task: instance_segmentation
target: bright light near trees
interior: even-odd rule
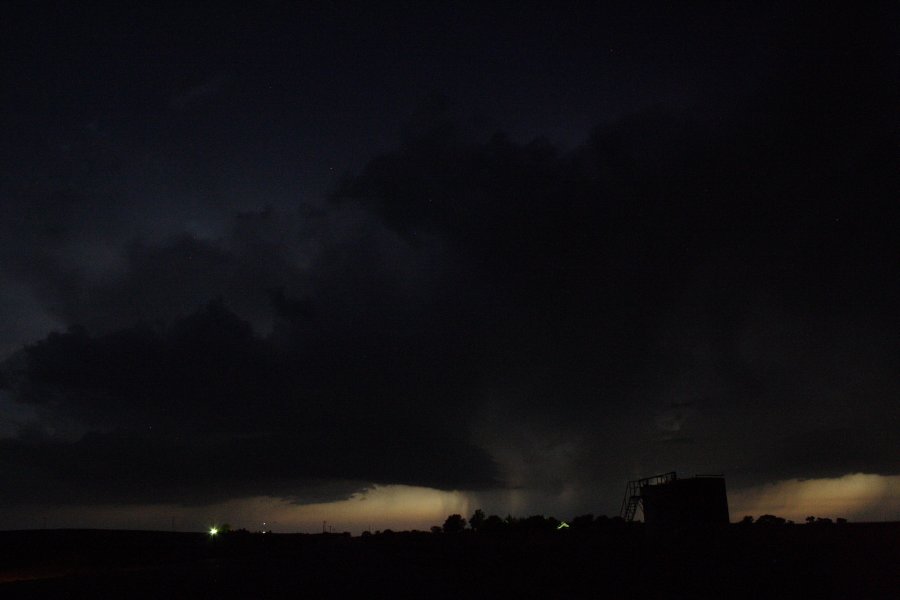
[[[218,533],[218,529],[215,527],[211,527],[209,530],[209,535],[212,536],[216,536]]]

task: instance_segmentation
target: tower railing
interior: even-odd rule
[[[641,506],[641,489],[646,486],[667,484],[677,479],[677,475],[674,471],[645,478],[629,481],[627,485],[620,512],[620,516],[627,522],[633,521],[639,506]]]

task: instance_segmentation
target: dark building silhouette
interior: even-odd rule
[[[645,523],[650,527],[659,528],[686,526],[719,525],[729,523],[729,514],[724,476],[701,475],[686,479],[679,479],[675,472],[671,472],[629,482],[622,508],[622,517],[629,521],[633,520],[638,507],[642,509]]]

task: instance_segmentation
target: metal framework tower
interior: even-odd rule
[[[627,485],[620,512],[620,516],[627,522],[633,521],[638,508],[641,504],[641,489],[647,486],[665,484],[675,481],[678,478],[675,471],[644,478],[629,481]]]

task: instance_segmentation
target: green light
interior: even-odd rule
[[[570,527],[569,524],[564,521],[557,526],[557,530],[565,529]]]
[[[216,536],[218,533],[218,529],[215,527],[211,527],[209,531],[209,535],[212,536]]]

